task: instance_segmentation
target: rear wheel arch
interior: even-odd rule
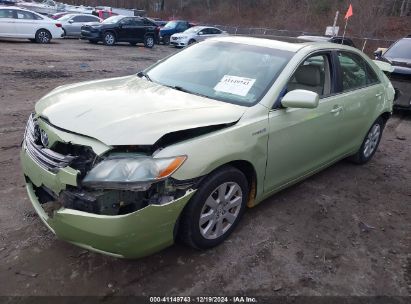
[[[385,112],[383,113],[379,116],[383,119],[384,123],[385,125],[391,116],[391,113],[389,112]]]

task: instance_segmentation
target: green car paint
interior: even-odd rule
[[[236,105],[189,94],[159,85],[133,76],[68,85],[55,89],[39,101],[35,108],[40,128],[48,134],[50,148],[58,141],[91,147],[98,156],[106,155],[117,146],[152,145],[167,133],[218,125],[227,125],[212,132],[179,141],[154,152],[153,158],[164,158],[186,155],[187,159],[181,167],[171,175],[173,179],[183,181],[205,176],[225,164],[238,163],[249,165],[255,173],[254,180],[255,196],[249,206],[254,206],[274,193],[313,174],[335,162],[358,151],[364,138],[373,122],[384,113],[391,113],[394,91],[389,81],[373,62],[357,50],[346,46],[324,43],[291,44],[261,39],[237,38],[218,38],[217,40],[290,50],[295,54],[260,101],[251,107]],[[78,186],[79,172],[70,167],[62,168],[56,173],[52,173],[41,167],[22,148],[21,157],[23,172],[28,179],[27,190],[32,203],[43,222],[60,238],[88,249],[120,257],[133,258],[144,256],[173,244],[175,230],[180,214],[196,190],[189,188],[184,196],[162,205],[151,205],[129,214],[114,216],[93,214],[65,208],[57,209],[51,218],[44,212],[33,190],[33,186],[45,186],[58,195],[67,185]],[[361,55],[378,75],[379,83],[367,87],[322,98],[317,109],[273,108],[274,104],[298,67],[309,55],[330,50],[344,50]],[[334,113],[335,108],[342,105],[343,109]]]
[[[182,210],[194,193],[196,191],[188,191],[184,196],[173,202],[165,205],[159,206],[151,205],[133,213],[125,215],[113,216],[106,216],[87,213],[63,208],[55,212],[54,217],[49,217],[40,205],[30,182],[26,187],[29,197],[36,211],[41,219],[49,229],[53,231],[58,237],[74,244],[92,251],[103,253],[117,257],[126,257],[139,258],[153,253],[172,245],[174,240],[174,230],[175,224]]]

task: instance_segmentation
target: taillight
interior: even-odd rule
[[[58,27],[61,28],[62,26],[62,24],[61,23],[57,23],[55,24],[57,28]]]

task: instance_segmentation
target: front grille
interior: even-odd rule
[[[32,159],[42,167],[54,173],[55,173],[61,168],[67,167],[77,157],[70,155],[63,155],[43,146],[40,139],[40,129],[36,120],[33,114],[31,114],[28,121],[25,132],[23,146],[26,151]]]

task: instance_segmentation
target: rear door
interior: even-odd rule
[[[36,15],[28,11],[16,10],[16,18],[17,16],[15,23],[18,37],[25,38],[34,38],[39,25],[41,18]]]
[[[17,36],[15,23],[16,19],[14,17],[14,13],[15,11],[11,9],[0,9],[0,36],[3,37],[13,37]]]
[[[373,122],[375,114],[379,112],[379,108],[381,108],[384,101],[384,87],[373,70],[365,60],[359,55],[353,52],[345,51],[339,51],[334,54],[339,65],[338,74],[339,72],[340,85],[339,104],[343,109],[342,113],[344,118],[342,128],[343,132],[339,135],[341,140],[348,146],[349,150],[354,151],[358,150],[363,140],[365,135]]]

